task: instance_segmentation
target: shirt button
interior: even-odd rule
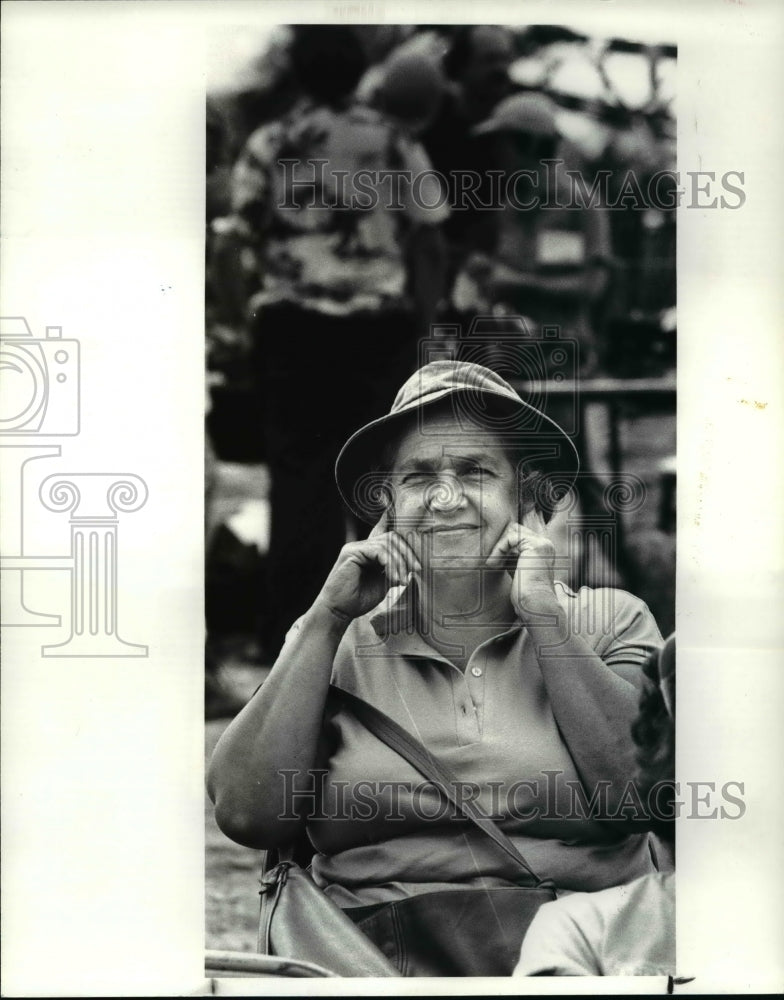
[[[482,674],[482,669],[478,666],[472,666],[471,671],[472,675],[479,678]]]

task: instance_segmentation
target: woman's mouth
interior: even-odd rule
[[[455,524],[453,525],[434,525],[424,529],[424,533],[435,534],[466,532],[476,530],[478,526],[470,524]]]

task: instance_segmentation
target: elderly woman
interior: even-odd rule
[[[519,884],[520,871],[488,836],[440,805],[439,793],[396,753],[368,731],[346,706],[327,697],[331,683],[371,703],[413,734],[469,788],[538,875],[552,879],[559,891],[597,891],[658,870],[650,835],[625,832],[612,822],[621,815],[635,761],[630,729],[639,701],[640,667],[662,639],[646,606],[627,593],[609,590],[573,592],[554,579],[554,548],[544,533],[558,487],[571,483],[579,466],[572,442],[556,424],[524,402],[497,373],[466,362],[435,361],[418,370],[402,387],[389,414],[360,429],[344,446],[335,468],[340,492],[353,511],[378,521],[369,539],[345,545],[311,608],[293,627],[267,680],[225,732],[210,764],[208,784],[220,829],[242,844],[269,849],[291,844],[305,829],[315,850],[312,877],[339,906],[358,919],[405,897],[441,890],[505,887]],[[405,974],[433,973],[433,964],[416,956],[430,947],[426,931],[409,937],[393,957]],[[459,956],[442,967],[441,974],[461,974]],[[478,929],[492,949],[493,930]]]

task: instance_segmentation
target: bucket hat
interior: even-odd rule
[[[478,136],[499,132],[529,133],[543,136],[556,137],[559,133],[556,125],[557,109],[553,101],[545,94],[529,92],[515,94],[503,99],[495,108],[487,119],[473,128],[472,134]]]
[[[423,54],[406,52],[391,55],[385,66],[379,94],[382,107],[389,114],[406,122],[428,122],[433,118],[441,101],[445,86],[439,67],[431,58]]]
[[[425,365],[408,378],[397,394],[389,413],[363,426],[350,437],[338,455],[335,468],[337,486],[343,500],[352,512],[368,523],[376,523],[385,507],[382,484],[388,470],[380,468],[385,447],[410,427],[413,421],[439,403],[449,402],[459,427],[456,432],[462,440],[493,435],[506,447],[552,478],[556,491],[565,492],[573,483],[579,469],[579,458],[573,442],[561,427],[540,410],[525,402],[508,382],[495,372],[475,363],[439,359]]]

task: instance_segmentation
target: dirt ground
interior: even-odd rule
[[[255,952],[259,910],[258,882],[262,853],[238,845],[223,835],[215,823],[212,804],[205,793],[205,871],[206,949],[211,950],[223,950]],[[249,698],[264,676],[267,670],[234,661],[225,664],[223,668],[229,684]],[[209,758],[218,740],[230,720],[218,720],[205,723],[205,763]]]

